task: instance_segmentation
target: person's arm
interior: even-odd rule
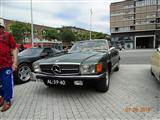
[[[18,49],[16,48],[14,49],[12,49],[13,61],[13,63],[12,68],[14,72],[17,68],[17,59]]]
[[[18,49],[16,47],[16,43],[12,35],[10,34],[9,33],[9,38],[10,46],[12,57],[13,62],[12,67],[13,71],[15,71],[17,67],[17,63]]]

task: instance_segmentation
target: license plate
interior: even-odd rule
[[[64,80],[47,80],[48,84],[59,85],[66,85],[66,81]]]

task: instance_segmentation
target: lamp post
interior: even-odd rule
[[[2,0],[0,0],[0,18],[2,18],[2,12],[3,14],[2,9]]]
[[[30,5],[31,17],[31,42],[33,48],[34,46],[34,39],[33,26],[33,17],[32,4],[32,0],[30,1]]]
[[[90,41],[92,38],[92,16],[93,12],[92,14],[92,9],[90,9]]]

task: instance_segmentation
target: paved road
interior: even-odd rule
[[[121,64],[150,64],[150,60],[153,53],[154,51],[155,53],[156,49],[143,49],[141,50],[125,50],[120,52],[121,58]]]
[[[28,83],[20,85],[15,85],[14,100],[11,109],[4,113],[0,113],[0,120],[61,120],[121,120],[143,120],[141,119],[148,120],[156,120],[160,119],[160,102],[160,85],[150,74],[149,67],[151,66],[147,65],[121,65],[120,71],[113,73],[111,77],[111,81],[110,90],[106,93],[99,93],[88,87],[59,87],[51,89],[47,87],[41,82],[34,82],[32,81]]]

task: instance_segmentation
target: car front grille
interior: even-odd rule
[[[71,64],[55,64],[57,65],[53,64],[48,64],[46,65],[40,65],[41,71],[47,73],[51,73],[57,75],[72,75],[79,74],[79,65]],[[60,72],[58,72],[58,73],[53,70],[53,66],[58,66],[60,70]]]

